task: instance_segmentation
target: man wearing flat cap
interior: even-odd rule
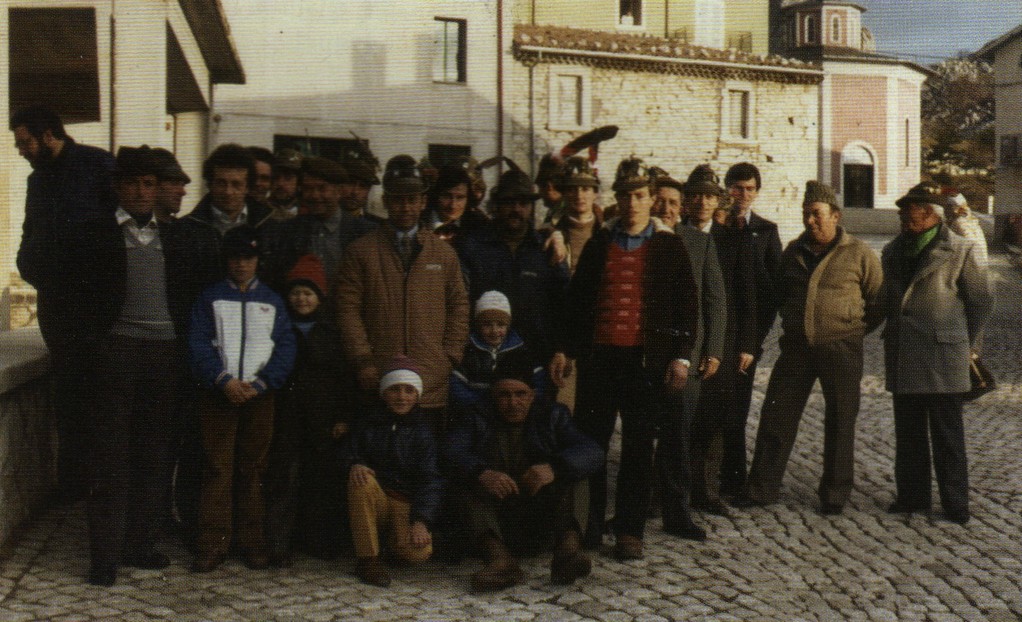
[[[345,353],[358,371],[359,383],[365,393],[377,392],[381,369],[396,355],[406,355],[419,363],[423,384],[420,405],[427,413],[437,431],[443,429],[448,390],[448,380],[453,366],[460,362],[468,336],[469,302],[457,256],[449,244],[419,225],[421,213],[425,206],[427,187],[414,159],[401,154],[388,161],[383,178],[383,201],[388,213],[386,224],[350,243],[343,257],[336,287],[336,309]]]
[[[338,163],[326,158],[311,156],[302,160],[300,185],[302,197],[303,214],[287,221],[276,223],[272,236],[275,247],[270,253],[274,267],[267,271],[268,279],[272,286],[280,291],[289,272],[299,258],[306,254],[314,254],[321,260],[331,294],[344,253],[349,244],[378,226],[361,216],[347,213],[342,208],[343,185],[350,179],[346,170]]]
[[[92,342],[90,366],[93,372],[91,430],[89,522],[91,552],[90,583],[107,586],[115,582],[119,565],[153,569],[165,567],[170,561],[155,549],[158,513],[168,495],[171,442],[177,437],[179,393],[187,372],[184,346],[192,303],[204,287],[220,277],[215,234],[210,228],[205,236],[196,235],[197,229],[177,221],[160,222],[153,216],[160,163],[148,146],[122,148],[117,152],[114,189],[118,199],[117,213],[82,224],[74,278],[75,317]]]
[[[550,364],[554,383],[561,385],[568,355],[579,362],[579,372],[576,416],[580,429],[595,439],[606,453],[620,411],[622,422],[621,466],[618,477],[614,528],[617,538],[614,553],[619,560],[640,559],[653,479],[653,442],[662,416],[669,411],[687,382],[698,317],[698,293],[684,241],[652,217],[654,183],[643,161],[632,157],[620,163],[613,187],[621,217],[605,224],[584,248],[570,286],[561,349]],[[590,511],[586,545],[599,546],[604,531],[607,488],[605,467],[590,480]]]
[[[936,185],[925,183],[917,185],[897,201],[903,232],[882,250],[884,281],[882,300],[886,323],[884,327],[886,388],[892,392],[896,435],[895,474],[897,496],[889,511],[896,513],[929,512],[931,505],[931,459],[936,475],[944,517],[961,525],[970,520],[967,461],[962,416],[962,394],[970,390],[970,359],[993,307],[993,294],[985,272],[978,263],[976,243],[954,234],[941,220],[941,210],[950,206],[949,199]]]
[[[816,181],[808,181],[802,206],[805,231],[788,245],[782,255],[778,297],[783,334],[780,340],[781,354],[773,368],[761,413],[753,460],[745,490],[735,505],[762,505],[776,502],[804,408],[815,382],[819,380],[825,401],[823,473],[818,488],[821,515],[841,514],[853,488],[855,425],[859,409],[863,363],[863,339],[882,322],[879,294],[883,278],[879,259],[869,246],[840,227],[841,212],[832,188]]]
[[[294,149],[284,148],[275,153],[272,168],[270,192],[267,198],[267,203],[271,209],[271,218],[279,221],[288,220],[295,217],[299,211],[299,180],[302,167],[302,154]]]
[[[191,181],[190,177],[184,172],[173,153],[163,148],[152,148],[152,154],[156,161],[158,174],[157,179],[156,202],[154,210],[157,219],[165,222],[176,218],[181,209],[183,198],[187,195],[186,187]]]
[[[491,193],[491,212],[494,218],[489,224],[465,238],[458,251],[469,286],[469,295],[474,301],[487,291],[501,291],[511,302],[512,327],[519,333],[533,354],[538,365],[547,365],[554,351],[563,310],[564,295],[569,278],[567,265],[563,262],[552,265],[544,248],[547,234],[534,229],[534,205],[539,196],[527,174],[516,167],[503,173]]]
[[[454,422],[444,445],[444,456],[454,472],[459,489],[467,503],[469,529],[473,545],[479,548],[487,564],[471,578],[473,591],[487,591],[509,587],[522,579],[522,572],[508,547],[536,551],[546,548],[552,535],[556,547],[551,565],[551,581],[556,584],[569,584],[590,573],[591,561],[581,548],[581,538],[588,520],[588,479],[604,462],[603,452],[595,442],[576,428],[569,410],[563,404],[535,401],[531,365],[523,365],[518,369],[502,368],[490,389],[491,398],[472,405]]]

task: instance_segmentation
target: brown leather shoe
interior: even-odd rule
[[[491,536],[485,539],[483,544],[487,565],[473,575],[471,581],[471,591],[476,592],[484,592],[505,589],[519,583],[522,579],[523,575],[518,563],[499,539]]]
[[[558,585],[570,585],[576,580],[591,574],[591,559],[582,549],[579,534],[573,530],[566,532],[560,544],[555,551],[551,563],[551,583]]]
[[[249,569],[256,570],[265,569],[269,567],[269,558],[265,549],[261,547],[254,547],[243,550],[242,557],[244,563]]]
[[[361,581],[366,584],[381,587],[388,587],[391,583],[391,578],[389,573],[382,561],[377,555],[373,557],[361,558],[357,560],[356,572]]]
[[[226,555],[223,551],[206,551],[199,554],[193,562],[191,571],[197,573],[207,573],[212,571],[224,562]]]
[[[643,558],[643,543],[641,539],[625,534],[618,534],[614,550],[614,557],[620,561],[634,560]]]

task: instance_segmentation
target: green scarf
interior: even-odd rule
[[[940,222],[938,224],[912,238],[909,238],[905,247],[905,254],[910,257],[917,258],[936,236],[939,233],[941,226]]]

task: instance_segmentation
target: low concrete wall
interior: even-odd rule
[[[51,403],[48,370],[48,353],[37,328],[27,328],[0,333],[0,545],[5,544],[21,523],[40,507],[56,488],[56,459],[57,443],[55,419]]]

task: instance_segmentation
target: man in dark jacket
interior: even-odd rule
[[[653,478],[653,441],[662,416],[681,400],[669,400],[668,395],[680,393],[686,384],[698,318],[698,291],[683,240],[651,217],[653,181],[641,160],[632,158],[620,163],[613,187],[621,216],[601,229],[585,246],[570,286],[564,351],[556,353],[551,362],[551,375],[556,385],[562,383],[568,355],[580,361],[576,414],[580,427],[607,451],[618,411],[622,419],[622,446],[615,515],[616,557],[623,560],[640,558]],[[596,546],[601,542],[605,522],[606,470],[602,468],[592,479],[587,545]]]
[[[475,204],[472,195],[473,180],[464,166],[450,165],[439,168],[437,180],[432,184],[428,193],[427,206],[421,218],[421,225],[450,243],[456,248],[465,236],[485,226],[490,220]]]
[[[751,247],[756,295],[757,350],[752,353],[754,360],[737,379],[733,409],[725,424],[724,434],[723,459],[721,466],[721,492],[726,495],[738,494],[744,485],[747,471],[745,431],[751,401],[752,387],[756,372],[756,364],[762,355],[762,344],[772,327],[777,314],[775,295],[779,278],[782,248],[777,225],[753,212],[752,207],[762,186],[760,171],[752,163],[742,162],[733,166],[726,172],[724,184],[730,194],[733,223],[745,236],[745,243]]]
[[[466,237],[458,250],[464,273],[469,284],[469,298],[476,301],[485,292],[495,290],[504,293],[512,304],[512,326],[521,336],[540,364],[547,364],[554,351],[566,287],[569,279],[566,262],[552,266],[544,249],[544,238],[533,227],[534,203],[539,196],[527,174],[514,168],[504,173],[491,193],[492,208],[494,219],[489,225]]]
[[[81,242],[75,246],[74,316],[88,339],[95,398],[89,400],[91,433],[89,522],[91,546],[90,583],[108,586],[114,584],[119,564],[156,570],[170,564],[167,558],[155,550],[156,519],[169,491],[169,467],[171,444],[177,437],[179,396],[186,377],[184,340],[188,333],[190,306],[202,289],[219,277],[216,234],[211,230],[189,227],[178,222],[160,222],[153,216],[158,170],[151,148],[123,148],[118,153],[115,186],[120,206],[115,214],[84,223],[79,228]]]
[[[37,289],[38,324],[50,354],[59,442],[58,479],[62,500],[73,501],[86,491],[85,474],[86,400],[80,399],[89,386],[80,323],[70,310],[71,292],[69,252],[73,249],[80,224],[88,220],[111,215],[117,206],[111,183],[114,159],[108,152],[98,148],[79,144],[67,135],[60,118],[50,109],[31,107],[19,111],[10,118],[10,125],[18,151],[32,166],[33,172],[29,175],[21,243],[17,256],[17,267],[22,278]]]
[[[208,195],[204,196],[187,217],[202,221],[213,226],[222,236],[229,230],[242,225],[247,225],[257,228],[261,227],[270,217],[270,209],[263,204],[247,200],[249,189],[255,184],[256,170],[255,159],[248,150],[238,144],[225,144],[217,147],[203,163],[203,177],[209,189]]]
[[[377,223],[344,211],[341,204],[342,186],[350,177],[341,165],[327,158],[307,157],[302,160],[300,183],[304,213],[286,221],[275,223],[267,242],[275,248],[270,252],[269,263],[273,264],[266,272],[267,281],[279,291],[283,289],[285,277],[301,256],[312,253],[322,262],[328,285],[325,295],[332,301],[333,287],[344,251],[351,242],[377,227]]]
[[[491,400],[476,403],[467,409],[449,432],[444,454],[464,489],[472,540],[484,553],[488,565],[472,577],[473,592],[507,588],[521,580],[521,571],[505,543],[538,549],[552,533],[556,546],[551,566],[551,580],[556,584],[569,584],[590,573],[591,561],[581,549],[580,537],[587,525],[588,503],[588,479],[603,465],[603,453],[593,440],[576,429],[569,411],[563,405],[535,402],[529,366],[507,369],[491,388]]]

